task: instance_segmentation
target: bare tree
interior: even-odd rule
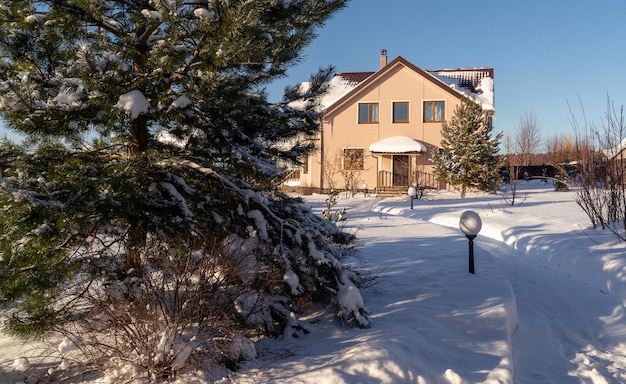
[[[599,127],[585,122],[580,126],[575,118],[572,120],[574,129],[576,133],[576,146],[578,161],[576,184],[576,201],[586,213],[594,228],[598,226],[611,231],[622,240],[626,241],[626,170],[624,166],[626,159],[626,124],[622,107],[617,111],[609,101],[605,118]]]
[[[367,169],[366,166],[365,151],[361,148],[351,148],[347,147],[338,151],[332,156],[327,157],[323,160],[322,164],[324,183],[331,192],[341,189],[338,185],[337,178],[340,176],[344,183],[344,191],[353,195],[357,192],[361,177]]]
[[[341,172],[342,162],[342,157],[340,152],[336,152],[333,157],[327,157],[325,156],[322,162],[322,175],[324,183],[331,192],[337,190],[335,179],[335,175]]]
[[[556,135],[545,140],[546,154],[545,162],[554,165],[563,165],[576,160],[575,139],[574,137],[562,135]]]
[[[520,117],[517,129],[516,130],[514,139],[515,148],[522,166],[530,166],[533,156],[540,152],[542,141],[536,115],[531,112],[527,112],[526,114]]]
[[[342,150],[338,150],[332,157],[328,157],[323,160],[322,166],[324,182],[329,187],[328,197],[325,201],[326,208],[322,213],[322,217],[328,220],[336,222],[345,220],[346,212],[344,208],[337,210],[333,213],[332,208],[337,204],[339,191],[337,187],[335,176],[340,175],[344,182],[344,189],[347,197],[356,194],[362,174],[366,171],[364,150],[359,148],[345,148]]]
[[[358,190],[358,186],[361,181],[361,177],[366,170],[365,151],[361,148],[344,148],[341,153],[341,158],[342,162],[340,168],[340,172],[344,182],[346,197],[350,193],[353,197]]]
[[[526,195],[520,203],[518,200],[518,192],[519,172],[521,168],[519,163],[521,158],[521,156],[514,151],[511,137],[507,135],[504,140],[504,146],[506,153],[503,169],[505,175],[503,175],[505,179],[500,191],[506,204],[513,206],[517,202],[520,204],[526,200]]]

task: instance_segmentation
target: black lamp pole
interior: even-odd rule
[[[469,272],[473,274],[475,274],[474,265],[474,246],[473,241],[476,237],[476,235],[466,235],[469,241]]]
[[[411,209],[413,209],[413,202],[417,195],[417,191],[415,186],[410,186],[407,192],[407,193],[410,197],[411,201]]]
[[[473,211],[466,211],[461,214],[459,225],[461,230],[469,240],[469,271],[471,274],[475,274],[474,263],[474,258],[473,241],[476,237],[482,227],[482,222],[479,215]]]

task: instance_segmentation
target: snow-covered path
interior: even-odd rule
[[[504,207],[492,198],[457,199],[417,202],[415,211],[408,211],[401,203],[383,202],[376,209],[382,211],[439,224],[448,227],[457,227],[459,214],[466,209],[474,209],[481,213],[486,228],[476,242],[477,246],[486,251],[495,262],[495,267],[511,285],[515,294],[518,324],[512,339],[516,383],[626,383],[626,327],[624,315],[624,285],[626,278],[624,245],[607,231],[594,231],[585,227],[586,218],[574,201],[572,193],[556,193],[540,183],[523,184],[525,204],[514,207]]]
[[[535,383],[626,383],[626,324],[624,310],[626,287],[626,245],[608,231],[592,230],[588,225],[588,219],[574,201],[574,192],[562,193],[551,191],[551,186],[537,182],[520,184],[525,203],[514,207],[504,206],[493,199],[454,199],[420,203],[418,213],[404,211],[396,213],[451,227],[457,225],[460,212],[465,209],[476,209],[483,217],[483,232],[476,241],[477,246],[489,253],[503,276],[510,282],[515,294],[518,320],[518,328],[512,337],[516,384]]]
[[[517,303],[518,327],[513,337],[513,349],[516,383],[520,384],[531,383],[626,383],[626,357],[624,353],[626,338],[624,331],[624,307],[613,296],[603,293],[600,289],[575,280],[570,276],[534,263],[519,252],[501,242],[489,239],[481,239],[480,246],[495,257],[499,268],[512,285]]]
[[[624,245],[614,241],[611,234],[597,232],[584,235],[581,229],[585,222],[570,194],[555,194],[540,184],[538,193],[530,191],[525,206],[503,207],[494,196],[417,202],[413,211],[406,200],[346,199],[339,204],[348,211],[348,229],[358,228],[358,235],[363,242],[361,252],[365,263],[381,270],[381,280],[376,290],[366,294],[366,302],[372,313],[372,328],[367,330],[343,330],[321,321],[313,331],[314,343],[306,337],[281,346],[296,353],[288,358],[273,361],[259,369],[259,364],[234,377],[236,383],[266,382],[309,383],[444,383],[455,384],[488,383],[543,384],[562,383],[609,384],[626,383],[626,328],[622,298],[625,272]],[[477,210],[483,217],[483,231],[476,240],[476,276],[467,273],[467,241],[458,229],[458,218],[465,209]]]
[[[626,382],[626,327],[624,323],[624,308],[619,298],[609,294],[602,288],[576,278],[552,266],[544,259],[540,264],[535,261],[554,253],[568,253],[574,259],[581,249],[580,241],[593,245],[592,240],[580,234],[583,239],[568,245],[561,234],[555,233],[550,236],[535,236],[533,247],[524,247],[519,244],[507,244],[501,239],[490,238],[488,233],[476,240],[477,248],[484,250],[491,257],[487,260],[480,260],[481,254],[477,251],[477,274],[502,274],[511,285],[515,296],[517,320],[516,328],[512,338],[512,348],[515,383],[520,384],[551,383],[590,383],[597,384]],[[476,202],[464,201],[449,205],[447,211],[437,204],[436,213],[429,212],[428,204],[424,204],[418,214],[406,210],[399,212],[399,216],[422,217],[450,225],[450,221],[456,220],[467,204],[476,206]],[[510,218],[512,226],[523,227],[529,223]],[[525,249],[532,253],[529,258]],[[489,270],[494,267],[497,273]],[[545,213],[548,217],[554,213]]]

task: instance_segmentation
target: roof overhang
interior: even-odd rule
[[[428,148],[424,143],[406,136],[392,136],[394,137],[389,137],[374,143],[369,146],[369,151],[373,153],[393,153],[397,154],[418,153],[427,152]]]

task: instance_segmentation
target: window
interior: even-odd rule
[[[364,148],[343,148],[343,170],[364,170]]]
[[[409,122],[409,103],[407,102],[394,102],[393,105],[393,123]]]
[[[365,123],[378,123],[378,103],[358,103],[358,124]]]
[[[424,122],[441,122],[445,120],[445,101],[424,101]]]

